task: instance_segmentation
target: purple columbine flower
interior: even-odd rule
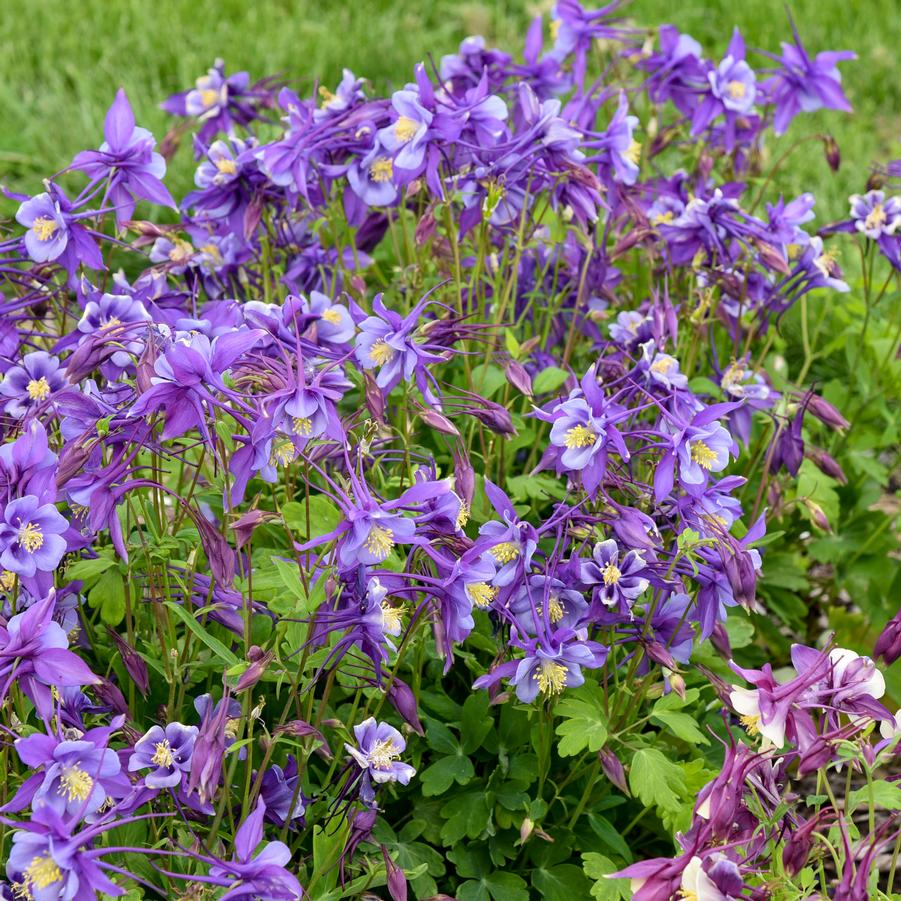
[[[315,324],[316,339],[327,344],[345,344],[353,339],[355,331],[353,320],[346,306],[335,302],[325,295],[315,290],[310,292],[309,299],[302,299],[302,310],[317,317]]]
[[[68,649],[68,638],[61,626],[52,620],[55,607],[55,593],[52,589],[47,596],[23,612],[10,618],[5,627],[0,626],[0,677],[3,681],[0,690],[0,703],[5,698],[14,680],[34,703],[41,717],[48,718],[52,715],[53,703],[50,686],[68,687],[100,684],[100,680],[79,657]]]
[[[384,722],[378,723],[371,717],[353,727],[357,746],[345,742],[345,747],[363,772],[360,794],[362,800],[370,807],[374,802],[374,785],[395,782],[406,785],[416,772],[413,767],[397,760],[406,748],[406,741],[398,730]]]
[[[177,786],[182,781],[183,775],[189,771],[198,730],[196,726],[186,726],[178,722],[168,723],[164,729],[158,725],[154,726],[136,743],[128,764],[129,772],[145,769],[153,770],[144,777],[144,782],[149,788],[157,789]]]
[[[475,680],[473,687],[478,688],[489,687],[505,676],[515,688],[517,698],[524,703],[532,703],[539,694],[549,698],[559,694],[567,687],[577,687],[585,683],[581,668],[596,668],[603,665],[607,655],[607,649],[595,642],[575,640],[572,630],[562,630],[554,636],[554,643],[546,643],[533,639],[526,647],[526,657],[501,664],[489,673]]]
[[[509,611],[515,617],[517,625],[526,635],[533,636],[544,633],[545,609],[547,622],[552,629],[578,629],[589,606],[580,592],[567,587],[560,579],[534,574],[529,577],[528,585],[523,585],[509,604]]]
[[[66,551],[67,543],[62,534],[68,529],[68,522],[51,503],[42,504],[38,498],[31,494],[7,503],[0,524],[0,567],[24,577],[33,577],[38,571],[49,573],[56,568]]]
[[[7,398],[3,410],[19,420],[36,407],[44,403],[51,395],[65,386],[66,381],[58,359],[43,351],[36,351],[26,354],[19,365],[14,366],[6,372],[0,385],[0,396]]]
[[[134,211],[136,198],[175,208],[175,201],[161,180],[166,170],[166,162],[162,155],[154,151],[155,140],[152,134],[144,128],[136,127],[134,114],[124,89],[120,88],[105,118],[104,133],[105,140],[97,151],[84,151],[76,155],[71,167],[83,171],[92,179],[99,180],[110,177],[106,200],[114,207],[118,223],[132,218]]]
[[[886,200],[885,192],[880,190],[872,190],[863,195],[854,194],[850,198],[850,218],[856,230],[872,240],[877,241],[885,235],[894,235],[901,222],[901,197],[893,196]]]
[[[107,796],[118,790],[113,781],[120,774],[121,763],[115,751],[104,746],[112,729],[102,728],[86,733],[81,739],[60,741],[55,736],[37,733],[15,742],[16,751],[23,762],[30,767],[45,767],[31,800],[32,806],[47,805],[61,816],[83,818],[98,811],[106,801]]]
[[[69,239],[69,223],[60,206],[59,200],[54,200],[49,193],[42,193],[22,203],[16,214],[16,221],[28,229],[24,237],[25,247],[29,257],[36,262],[46,262],[54,260],[61,256],[66,249]]]
[[[648,587],[649,581],[646,577],[648,571],[645,560],[637,550],[630,550],[621,557],[619,548],[615,540],[609,539],[595,545],[591,559],[581,563],[580,579],[583,583],[593,587],[594,597],[608,607],[630,608],[635,601]]]
[[[398,191],[394,179],[394,165],[391,153],[377,141],[370,151],[360,159],[353,161],[346,174],[350,186],[356,196],[369,206],[389,206],[396,200]]]
[[[222,900],[239,898],[258,899],[271,899],[275,901],[298,901],[304,894],[299,882],[285,867],[291,862],[291,850],[281,841],[268,842],[255,854],[263,838],[263,827],[266,810],[266,803],[260,798],[255,809],[238,828],[234,840],[235,855],[231,860],[218,862],[209,871],[210,881],[230,888],[221,896]]]
[[[287,823],[300,819],[302,827],[305,808],[308,800],[298,788],[300,779],[296,759],[289,754],[286,767],[271,764],[264,774],[260,786],[260,797],[266,804],[266,820],[282,828]]]
[[[837,63],[856,59],[857,55],[850,51],[830,51],[819,53],[812,59],[802,45],[797,31],[792,22],[795,44],[782,43],[782,57],[774,57],[779,66],[773,76],[761,85],[775,106],[774,129],[776,135],[782,135],[798,112],[810,112],[823,108],[852,112],[852,108],[844,94]]]
[[[414,171],[421,167],[425,156],[429,138],[429,129],[433,116],[421,103],[419,93],[414,90],[399,90],[392,95],[392,105],[397,115],[396,120],[378,132],[378,138],[383,147],[393,155],[393,165],[400,169]]]

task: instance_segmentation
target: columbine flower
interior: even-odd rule
[[[19,365],[14,366],[6,372],[0,385],[0,396],[7,398],[3,409],[17,419],[23,418],[28,412],[44,403],[56,392],[67,384],[58,359],[43,351],[36,351],[26,354]]]
[[[630,550],[621,559],[618,546],[615,540],[609,539],[595,545],[591,560],[582,562],[580,580],[588,585],[593,586],[594,597],[607,606],[631,607],[634,602],[648,587],[649,581],[644,575],[648,572],[645,561],[638,551]]]
[[[547,698],[560,694],[567,687],[577,687],[585,682],[581,668],[595,668],[603,665],[608,650],[595,642],[574,640],[574,633],[570,630],[560,630],[554,637],[554,642],[549,644],[536,639],[527,644],[526,657],[501,664],[489,673],[475,680],[473,687],[478,688],[489,687],[505,676],[515,688],[517,698],[524,703],[531,703],[540,694]]]
[[[844,94],[841,84],[841,76],[836,63],[856,59],[857,55],[851,51],[824,52],[811,59],[801,42],[792,22],[795,44],[782,43],[782,57],[773,57],[780,65],[773,76],[761,85],[776,108],[774,118],[774,130],[776,135],[782,135],[798,112],[811,112],[821,108],[833,109],[849,112],[853,111]]]
[[[16,221],[28,229],[24,237],[25,247],[30,258],[36,262],[45,262],[57,259],[65,251],[69,238],[69,230],[68,219],[61,210],[59,202],[50,197],[50,193],[42,193],[21,204],[16,214]]]
[[[397,760],[406,748],[406,742],[400,732],[385,722],[378,723],[371,717],[353,728],[357,747],[345,742],[345,747],[363,772],[360,794],[362,800],[368,805],[374,804],[374,789],[371,783],[380,784],[398,782],[406,786],[416,771],[413,767]]]
[[[876,241],[884,235],[894,235],[896,230],[901,223],[901,197],[894,196],[886,199],[884,190],[872,190],[863,195],[854,194],[850,198],[850,217],[856,230],[872,240]]]
[[[37,733],[15,742],[16,751],[23,762],[30,767],[44,766],[42,780],[35,780],[37,784],[32,799],[33,806],[47,805],[61,815],[83,818],[99,810],[114,790],[114,778],[120,774],[121,766],[118,755],[112,750],[104,746],[111,729],[101,728],[84,734],[81,739],[60,741],[55,736]]]
[[[144,128],[136,127],[133,111],[124,90],[120,88],[106,116],[104,127],[105,140],[97,151],[83,151],[74,158],[72,167],[83,171],[92,179],[110,178],[106,199],[114,207],[117,221],[121,222],[132,218],[136,198],[175,208],[175,202],[161,180],[166,170],[166,163],[162,155],[154,151],[155,140],[152,134]]]
[[[38,498],[31,494],[8,503],[0,521],[0,565],[4,569],[26,577],[32,577],[39,571],[49,574],[56,568],[66,551],[67,544],[63,534],[68,527],[68,522],[57,510],[53,504],[41,504]]]
[[[267,807],[261,797],[254,811],[249,815],[236,832],[234,840],[235,855],[228,861],[219,861],[209,871],[210,880],[217,884],[230,887],[221,899],[244,898],[274,899],[272,901],[293,901],[302,897],[304,893],[298,881],[286,868],[291,859],[291,852],[285,844],[279,841],[267,842],[258,853],[254,853],[263,839],[263,825]]]
[[[145,783],[149,788],[157,789],[177,786],[182,781],[183,775],[190,770],[193,751],[198,732],[197,727],[183,725],[177,722],[167,724],[165,730],[156,724],[135,744],[134,751],[129,760],[128,768],[130,772],[148,768],[153,770],[143,778]]]

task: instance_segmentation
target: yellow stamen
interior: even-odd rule
[[[822,273],[824,277],[830,277],[834,272],[836,267],[837,257],[833,251],[824,251],[822,254],[814,259],[814,264],[818,270]]]
[[[383,339],[378,339],[371,347],[369,353],[371,360],[378,365],[383,365],[392,359],[395,353],[394,349]]]
[[[44,537],[40,526],[32,522],[28,522],[19,528],[17,536],[18,543],[23,546],[28,553],[33,553],[42,547],[44,541]]]
[[[394,547],[393,530],[376,526],[373,526],[364,542],[364,548],[375,557],[380,560],[386,559]]]
[[[280,465],[285,466],[292,462],[294,458],[294,446],[292,442],[286,439],[279,442],[273,445],[270,458],[271,465]]]
[[[566,432],[564,439],[564,443],[566,447],[571,449],[587,447],[593,445],[597,436],[592,430],[583,425],[577,425]]]
[[[34,857],[23,874],[25,883],[33,886],[38,889],[43,889],[63,879],[61,870],[48,854]]]
[[[38,239],[43,242],[49,241],[53,236],[59,226],[55,219],[48,217],[36,217],[31,227]]]
[[[656,373],[664,375],[670,371],[675,363],[675,358],[664,355],[659,357],[654,362],[651,367],[651,370]]]
[[[759,715],[745,715],[740,717],[740,722],[750,736],[757,736],[760,732],[759,727],[760,717]]]
[[[406,116],[401,116],[396,122],[394,127],[396,139],[401,143],[405,143],[411,140],[416,134],[421,124]]]
[[[193,253],[193,246],[185,240],[176,238],[173,243],[173,246],[169,252],[168,256],[170,261],[178,263],[182,262],[190,258]]]
[[[882,204],[877,203],[867,216],[864,223],[867,230],[871,230],[880,228],[886,224],[887,218],[885,211]]]
[[[292,421],[293,430],[296,435],[310,435],[312,428],[312,423],[310,419],[305,417],[295,417]]]
[[[697,440],[691,444],[691,459],[700,466],[705,469],[710,470],[717,461],[717,454],[701,440]]]
[[[470,511],[466,503],[461,501],[460,507],[456,519],[456,527],[459,529],[463,529],[468,521],[470,516]]]
[[[71,801],[85,802],[93,791],[94,781],[89,774],[78,766],[64,767],[60,780],[60,785],[57,792]]]
[[[331,324],[336,325],[340,323],[341,317],[339,311],[333,308],[329,308],[321,314],[321,318]]]
[[[15,584],[16,574],[8,570],[4,570],[0,571],[0,590],[7,591],[12,591]]]
[[[201,252],[206,254],[212,258],[214,263],[220,263],[222,260],[221,254],[218,247],[215,244],[209,243],[200,247]]]
[[[165,739],[155,744],[155,752],[151,760],[154,765],[160,767],[170,767],[174,762],[174,757],[169,740]]]
[[[737,80],[733,80],[728,83],[727,89],[730,96],[733,99],[739,100],[745,98],[747,91],[747,86],[742,82]]]
[[[602,575],[605,586],[609,586],[617,584],[622,575],[621,570],[617,567],[613,561],[609,561],[602,571]]]
[[[672,223],[675,217],[674,212],[670,210],[668,210],[654,217],[652,221],[652,225],[668,224]]]
[[[219,92],[214,89],[204,89],[199,92],[203,106],[208,108],[217,104],[219,97]]]
[[[736,387],[744,380],[746,372],[744,368],[737,362],[733,361],[729,366],[723,375],[721,382],[722,387],[727,390]]]
[[[392,760],[400,755],[400,748],[390,739],[377,741],[373,746],[368,755],[369,761],[373,768],[380,770],[388,770],[391,766]]]
[[[384,601],[381,603],[382,621],[382,629],[386,632],[396,632],[400,630],[402,624],[401,615],[403,612],[403,608],[396,608]]]
[[[629,146],[624,155],[629,161],[638,166],[641,157],[642,149],[642,144],[634,139],[632,139]]]
[[[488,607],[492,603],[496,597],[498,592],[497,588],[485,582],[477,582],[466,585],[466,589],[472,602],[478,607],[483,609]]]
[[[42,401],[46,399],[51,394],[51,388],[45,376],[38,379],[31,379],[27,385],[27,392],[31,400]]]
[[[551,623],[555,624],[561,621],[565,613],[565,609],[558,597],[552,595],[549,597],[548,612],[548,617]],[[543,615],[543,608],[538,606],[537,611],[538,615]]]
[[[500,543],[491,549],[490,552],[500,564],[505,564],[514,560],[519,556],[520,550],[517,544],[508,541]]]
[[[393,161],[389,158],[383,157],[373,161],[369,168],[369,175],[373,182],[382,183],[391,181],[393,174]]]
[[[229,158],[220,158],[215,161],[215,166],[220,173],[226,175],[234,175],[237,171],[237,165],[235,161]]]
[[[566,686],[567,667],[561,664],[550,661],[543,661],[532,677],[538,681],[539,691],[547,695],[553,695],[561,693]]]
[[[677,896],[685,901],[699,901],[697,893],[691,890],[687,889],[681,889],[677,892]]]

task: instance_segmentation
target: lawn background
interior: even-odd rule
[[[435,0],[413,4],[390,0],[356,0],[352,3],[308,0],[43,0],[1,0],[4,51],[0,57],[0,183],[33,194],[43,178],[67,164],[78,150],[97,146],[101,138],[103,115],[119,85],[126,87],[139,123],[162,138],[168,120],[157,104],[170,93],[188,87],[220,56],[230,72],[247,69],[253,79],[282,72],[308,93],[316,77],[332,88],[346,65],[381,91],[404,84],[417,61],[454,51],[462,37],[476,33],[515,56],[521,51],[522,36],[531,15],[550,7],[514,0],[492,4]],[[901,156],[901,81],[897,74],[897,49],[901,44],[901,4],[896,0],[795,0],[790,6],[808,50],[853,49],[860,59],[843,65],[847,93],[857,113],[853,116],[830,111],[799,117],[790,134],[768,148],[774,157],[800,135],[830,130],[837,138],[844,158],[840,174],[831,175],[817,141],[794,152],[780,184],[789,192],[812,190],[819,196],[819,223],[843,214],[848,194],[863,189],[871,163]],[[734,25],[741,29],[749,46],[775,51],[790,34],[783,0],[680,2],[676,0],[634,0],[625,11],[640,26],[671,22],[698,39],[711,59],[721,58]],[[191,186],[192,166],[189,153],[182,151],[171,168],[169,184],[176,197]],[[752,64],[765,65],[763,58],[751,57]]]

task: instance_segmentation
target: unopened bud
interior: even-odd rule
[[[533,396],[532,381],[528,372],[522,364],[515,360],[510,360],[507,364],[505,368],[506,377],[510,384],[523,394],[529,397]]]
[[[838,462],[832,456],[822,449],[812,445],[805,446],[805,456],[809,459],[826,475],[836,480],[842,484],[847,484],[847,478]]]
[[[841,155],[839,146],[834,137],[830,133],[822,136],[825,157],[830,168],[834,172],[838,172],[841,164]]]
[[[807,406],[807,410],[813,415],[827,425],[833,428],[841,430],[848,428],[849,423],[833,405],[818,395],[812,394],[808,397]]]
[[[609,780],[621,791],[626,795],[630,794],[623,766],[619,759],[613,751],[607,748],[602,748],[598,753],[599,760],[603,771]]]
[[[535,825],[529,817],[525,817],[520,826],[520,843],[523,844],[529,839],[534,829]]]

